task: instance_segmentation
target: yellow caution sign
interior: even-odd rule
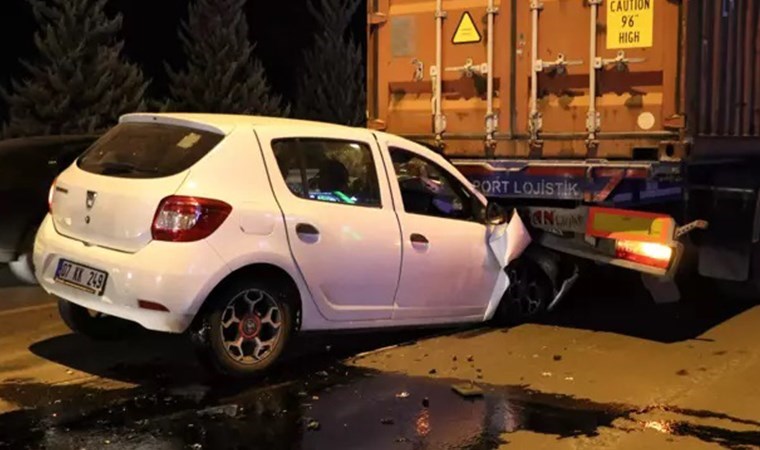
[[[455,44],[464,44],[480,42],[482,38],[480,33],[477,28],[473,19],[469,12],[465,11],[462,16],[451,41]]]
[[[608,0],[607,5],[607,49],[644,48],[652,47],[653,43],[654,13],[654,5],[656,0]]]

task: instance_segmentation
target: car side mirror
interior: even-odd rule
[[[502,206],[495,202],[489,202],[486,207],[486,211],[485,218],[486,224],[491,225],[498,225],[507,222],[507,214],[505,210]]]

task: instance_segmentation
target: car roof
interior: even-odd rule
[[[234,129],[241,126],[250,127],[291,127],[296,126],[338,130],[355,129],[347,126],[329,123],[286,118],[248,115],[200,113],[131,113],[121,117],[120,122],[154,122],[181,124],[200,126],[207,129],[228,134]]]

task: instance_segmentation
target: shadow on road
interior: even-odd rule
[[[193,348],[186,336],[165,334],[139,330],[134,335],[117,342],[97,342],[80,335],[70,334],[56,337],[32,344],[29,349],[33,354],[66,367],[100,377],[146,386],[176,386],[194,383],[214,383],[206,371],[197,363]],[[432,336],[435,330],[409,330],[406,331],[340,334],[313,334],[298,336],[292,342],[288,352],[278,366],[265,375],[269,384],[293,379],[331,367],[343,359],[359,353],[394,345],[409,343],[422,338]]]
[[[12,274],[8,268],[6,264],[0,264],[0,288],[4,288],[19,287],[22,285]]]
[[[665,343],[670,343],[698,339],[709,330],[757,306],[751,303],[716,295],[712,290],[696,284],[690,286],[680,302],[668,304],[655,304],[637,274],[612,268],[595,268],[594,272],[581,279],[561,306],[547,319],[547,324],[596,331],[610,332]]]

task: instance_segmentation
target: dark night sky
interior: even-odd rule
[[[187,0],[108,0],[108,15],[121,12],[124,18],[123,37],[125,41],[125,57],[141,65],[146,75],[153,79],[150,95],[165,94],[166,84],[163,62],[168,61],[174,68],[182,64],[183,56],[177,35],[179,23],[187,14]],[[266,67],[270,81],[276,90],[291,100],[303,50],[310,45],[315,25],[305,6],[305,0],[279,0],[270,2],[260,1],[249,1],[246,8],[252,42],[257,43],[256,52]],[[6,88],[11,77],[19,78],[25,75],[18,59],[34,57],[33,35],[36,30],[36,24],[26,0],[0,0],[0,84]],[[363,7],[361,5],[356,17],[355,31],[357,40],[364,39]],[[4,115],[4,105],[0,104],[0,117]]]

